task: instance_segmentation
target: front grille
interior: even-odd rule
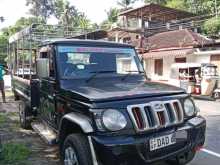
[[[131,118],[135,128],[138,131],[144,131],[153,129],[162,128],[181,123],[183,122],[184,118],[183,110],[181,104],[178,100],[170,100],[168,101],[156,101],[144,104],[133,105],[129,105],[127,108],[129,114]]]

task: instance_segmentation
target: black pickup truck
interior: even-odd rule
[[[159,161],[165,161],[169,164],[181,165],[186,164],[192,160],[199,149],[203,146],[205,139],[206,122],[204,118],[198,115],[198,110],[195,105],[193,99],[186,93],[182,89],[148,80],[135,50],[131,45],[100,41],[61,39],[46,42],[38,48],[36,59],[36,75],[30,69],[31,79],[26,78],[27,76],[12,75],[13,90],[15,94],[15,98],[21,100],[19,105],[21,126],[29,129],[31,125],[45,140],[51,144],[58,144],[60,149],[61,161],[64,165],[108,165],[117,164],[122,165],[133,164],[150,164]]]

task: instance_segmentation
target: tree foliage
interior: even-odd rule
[[[107,29],[111,28],[113,24],[117,23],[118,19],[119,10],[116,8],[110,8],[107,12],[106,10],[107,15],[107,19],[101,23],[103,24],[100,26],[105,29]]]
[[[162,5],[166,5],[167,1],[168,0],[144,0],[145,3],[152,3]]]
[[[208,35],[214,37],[218,35],[219,35],[220,29],[220,19],[219,17],[215,18],[217,17],[214,17],[210,19],[205,22],[203,26],[203,31]]]
[[[1,36],[0,34],[0,64],[5,63],[5,60],[7,56],[7,49],[8,37],[7,36],[2,34]]]
[[[182,10],[187,10],[187,5],[184,1],[176,0],[171,0],[167,2],[166,5],[168,7],[177,9]]]
[[[72,7],[68,1],[60,0],[56,0],[55,3],[54,12],[54,16],[60,21],[58,22],[66,26],[78,26],[79,22],[78,23],[78,18],[79,14],[77,10],[73,5]]]
[[[36,17],[40,17],[44,19],[46,21],[49,16],[51,16],[54,12],[54,0],[26,0],[26,5],[32,7],[29,9],[29,13],[34,16]]]
[[[120,0],[116,3],[118,3],[118,5],[124,9],[126,9],[130,7],[130,5],[131,5],[137,1],[138,0]]]

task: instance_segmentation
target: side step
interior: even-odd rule
[[[44,141],[50,145],[56,144],[57,134],[50,128],[45,124],[40,122],[32,122],[31,125],[34,131],[38,133]]]

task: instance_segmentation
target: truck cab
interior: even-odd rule
[[[20,100],[20,107],[19,105],[21,126],[28,129],[31,125],[49,144],[59,144],[61,162],[66,165],[77,165],[148,164],[160,161],[165,161],[169,164],[186,164],[194,158],[197,150],[203,146],[205,139],[205,135],[206,123],[204,118],[198,115],[198,111],[191,96],[181,89],[173,86],[162,84],[148,80],[134,47],[130,45],[103,41],[80,40],[66,39],[55,39],[43,43],[36,51],[36,56],[34,64],[35,70],[30,69],[30,79],[12,74],[13,88],[16,98]],[[13,64],[13,68],[17,64]]]

